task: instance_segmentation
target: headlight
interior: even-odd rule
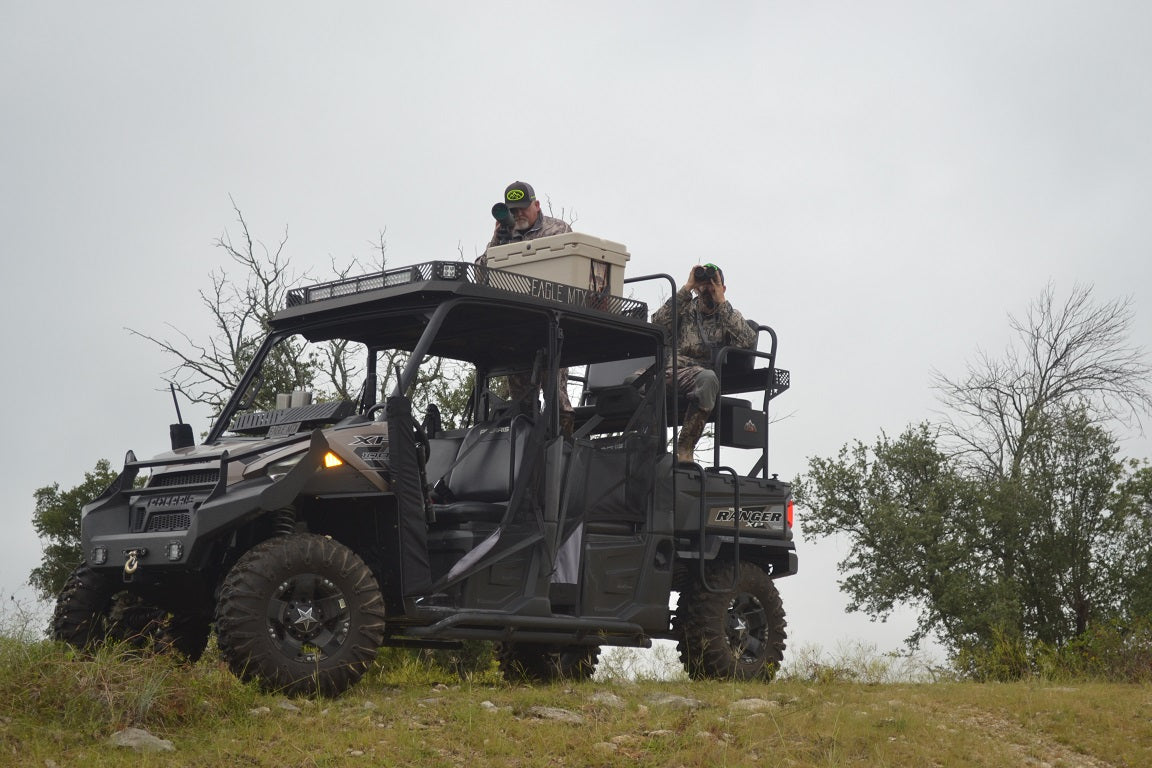
[[[277,481],[281,479],[289,473],[306,455],[308,451],[302,451],[270,463],[265,468],[264,472],[272,480]]]

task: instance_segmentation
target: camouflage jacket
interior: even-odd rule
[[[540,214],[532,227],[522,232],[513,230],[509,232],[501,230],[498,226],[492,238],[486,247],[490,247],[572,232],[571,227],[565,222],[559,219]],[[485,263],[486,253],[481,255],[479,260],[481,264]]]
[[[697,366],[713,369],[713,355],[726,345],[753,350],[756,340],[756,334],[739,311],[727,300],[713,314],[707,314],[700,310],[700,298],[694,298],[689,289],[681,288],[673,298],[668,300],[652,317],[652,322],[664,328],[671,337],[674,301],[678,312],[677,322],[678,344],[677,367]]]

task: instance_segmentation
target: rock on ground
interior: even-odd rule
[[[114,734],[110,738],[110,742],[113,746],[130,748],[142,752],[168,752],[175,751],[175,747],[171,741],[157,738],[144,729],[136,728],[127,728]]]

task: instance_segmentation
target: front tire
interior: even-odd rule
[[[94,570],[85,563],[81,563],[68,578],[57,600],[52,621],[52,637],[82,650],[94,650],[108,641],[125,643],[132,648],[141,649],[151,648],[163,652],[177,652],[193,662],[199,659],[206,647],[210,630],[210,621],[202,616],[170,612],[147,603],[141,598],[121,589],[115,579]]]
[[[356,683],[372,663],[384,637],[385,612],[383,599],[373,573],[354,552],[330,538],[311,534],[295,534],[267,539],[244,554],[228,574],[222,586],[216,621],[219,648],[233,673],[243,680],[256,680],[262,689],[294,695],[336,696]]]
[[[52,622],[52,635],[54,639],[62,641],[82,650],[92,650],[105,642],[109,633],[109,615],[115,591],[109,579],[92,569],[85,563],[81,563],[69,576],[57,599]]]
[[[681,591],[676,614],[676,628],[679,634],[678,649],[681,660],[691,679],[716,678],[746,680],[760,678],[769,680],[774,677],[782,661],[787,638],[785,613],[776,585],[761,568],[749,563],[741,563],[738,577],[734,581],[735,565],[728,562],[713,562],[708,565],[708,579],[711,585],[735,586],[719,593],[707,591],[698,579],[694,579]]]

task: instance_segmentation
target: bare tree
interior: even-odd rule
[[[241,234],[235,238],[226,230],[212,245],[224,250],[237,269],[217,269],[210,272],[211,289],[199,292],[200,300],[212,318],[213,332],[207,341],[199,341],[169,322],[172,336],[160,337],[134,328],[127,331],[158,346],[176,361],[164,374],[188,401],[209,405],[217,414],[224,406],[267,334],[269,317],[286,306],[288,292],[312,278],[308,272],[296,274],[286,253],[287,230],[272,248],[253,238],[242,212],[233,200],[232,205]],[[358,401],[366,378],[366,350],[341,338],[311,346],[294,337],[276,344],[263,368],[253,406],[267,411],[275,407],[275,394],[299,389],[315,390],[319,398]],[[445,423],[453,425],[462,418],[467,404],[468,373],[447,361],[431,357],[421,366],[413,394],[417,409],[432,401],[439,401]],[[332,258],[330,280],[339,280],[351,275],[383,270],[388,260],[384,230],[370,243],[374,256],[366,263],[354,257],[342,265]],[[379,350],[379,396],[390,394],[397,374],[410,357],[407,350]]]
[[[310,278],[309,272],[295,273],[285,252],[287,229],[273,247],[254,239],[239,206],[231,200],[241,234],[235,239],[227,229],[212,244],[225,251],[238,270],[217,269],[210,272],[211,289],[199,291],[200,302],[212,317],[213,333],[206,341],[199,341],[171,323],[166,324],[173,335],[162,337],[128,327],[130,333],[153,343],[176,360],[175,365],[164,372],[179,392],[191,402],[209,405],[216,413],[222,408],[267,334],[269,317],[284,307],[288,292]],[[354,399],[354,382],[360,380],[364,364],[348,354],[346,342],[331,342],[317,350],[309,350],[300,344],[281,344],[276,348],[272,375],[265,382],[259,401],[269,407],[276,393],[313,385],[319,380],[335,398]],[[341,267],[332,259],[332,279],[344,278],[354,270],[367,271],[357,258]],[[386,246],[383,230],[373,245],[379,256],[369,268],[383,269]]]
[[[959,455],[968,458],[972,469],[992,478],[1013,479],[1019,476],[1021,462],[1047,416],[1065,407],[1083,407],[1096,423],[1115,421],[1142,427],[1142,417],[1152,413],[1152,370],[1144,350],[1128,342],[1133,317],[1130,299],[1118,299],[1100,305],[1093,301],[1091,286],[1076,286],[1066,300],[1060,304],[1050,283],[1029,306],[1023,319],[1009,315],[1009,321],[1016,338],[999,360],[981,351],[962,378],[952,379],[935,370],[932,378],[945,410],[941,433],[956,443]]]

